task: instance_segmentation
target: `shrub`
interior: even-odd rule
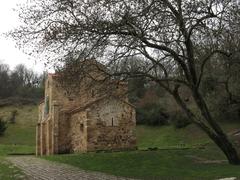
[[[189,125],[190,123],[191,125],[191,121],[185,116],[187,115],[185,115],[181,112],[176,112],[171,118],[171,122],[172,122],[175,128],[183,128]]]
[[[9,122],[13,124],[16,123],[16,118],[18,111],[16,110],[12,110],[10,115]]]
[[[5,130],[6,132],[7,126],[7,122],[2,119],[4,118],[0,117],[0,136],[4,135]]]
[[[155,126],[159,125],[163,125],[168,124],[169,115],[157,104],[148,104],[143,107],[139,108],[137,108],[136,113],[137,124],[143,124]]]

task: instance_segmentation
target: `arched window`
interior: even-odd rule
[[[94,98],[95,94],[94,90],[91,90],[91,97]]]
[[[46,96],[45,101],[45,103],[44,114],[47,115],[49,114],[49,96]]]

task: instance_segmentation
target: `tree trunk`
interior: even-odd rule
[[[237,165],[239,165],[240,164],[240,160],[237,152],[230,141],[227,136],[223,131],[216,121],[214,121],[210,113],[205,101],[202,96],[198,91],[194,89],[193,92],[193,96],[196,103],[202,115],[208,123],[212,129],[213,129],[214,133],[210,134],[205,130],[202,128],[208,135],[217,145],[224,153],[226,156],[230,164]]]
[[[236,150],[233,146],[231,142],[229,140],[226,135],[221,128],[212,118],[210,114],[207,106],[204,100],[201,95],[197,92],[194,92],[193,95],[197,105],[203,116],[210,126],[209,128],[205,123],[200,120],[197,120],[195,116],[180,97],[177,88],[172,94],[179,106],[181,107],[188,117],[191,120],[199,127],[208,135],[210,139],[212,139],[215,143],[222,151],[224,153],[230,164],[236,165],[240,165],[240,160]]]
[[[221,137],[217,136],[211,138],[223,152],[227,158],[230,164],[235,165],[240,165],[240,160],[236,150],[233,146],[231,142],[225,137]]]

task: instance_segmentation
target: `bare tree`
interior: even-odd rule
[[[239,10],[231,0],[153,0],[50,0],[33,0],[31,3],[20,9],[20,16],[24,22],[23,26],[10,33],[18,42],[21,47],[25,47],[32,48],[31,53],[35,53],[47,55],[48,62],[63,63],[70,59],[69,57],[76,59],[96,59],[113,68],[115,71],[107,72],[110,76],[133,77],[145,77],[156,82],[175,98],[176,101],[186,114],[188,118],[203,130],[218,146],[224,153],[231,164],[240,164],[239,158],[235,149],[217,122],[213,118],[199,88],[205,72],[206,62],[219,53],[229,58],[234,52],[224,49],[224,40],[228,32],[239,38]],[[195,102],[196,106],[200,113],[195,113],[187,106],[178,90],[183,86],[189,89]],[[144,59],[144,63],[133,71],[126,67],[119,66],[120,62],[126,62],[133,59],[129,57],[136,57]]]
[[[5,96],[9,96],[9,93],[10,95],[8,88],[9,90],[9,74],[10,70],[8,65],[6,64],[2,64],[0,61],[0,98],[3,98]]]

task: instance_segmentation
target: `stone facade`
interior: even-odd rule
[[[81,91],[72,94],[66,91],[59,82],[59,76],[54,74],[49,74],[45,83],[45,99],[39,106],[39,120],[37,125],[36,138],[36,155],[46,155],[64,153],[81,152],[85,152],[103,150],[117,150],[136,149],[136,141],[135,128],[136,124],[135,109],[128,101],[126,94],[127,90],[127,84],[122,82],[117,84],[115,88],[105,89],[108,93],[99,90],[100,85],[90,86],[85,86],[81,85]]]

